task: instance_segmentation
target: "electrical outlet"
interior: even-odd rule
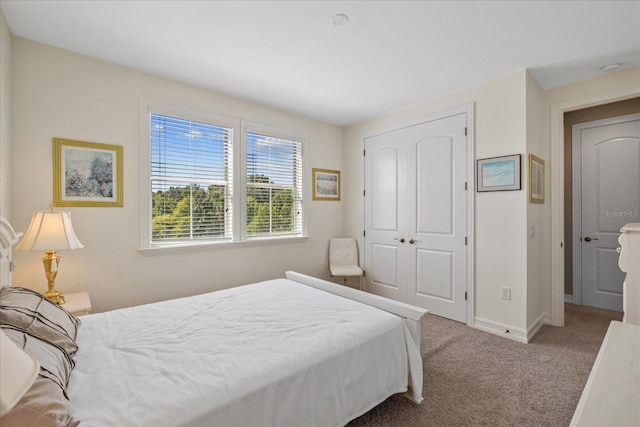
[[[511,288],[509,287],[502,287],[500,288],[501,292],[501,299],[506,300],[511,300]]]

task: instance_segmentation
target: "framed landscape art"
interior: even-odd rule
[[[57,206],[123,207],[123,146],[53,138],[53,164],[54,202]]]
[[[514,155],[482,159],[477,160],[477,191],[479,192],[521,190],[521,154]]]
[[[312,173],[313,197],[312,195],[313,200],[328,200],[339,201],[341,197],[340,190],[340,171],[324,169],[313,168]]]

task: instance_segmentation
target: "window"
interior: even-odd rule
[[[152,194],[151,239],[153,243],[170,242],[176,243],[200,240],[230,239],[232,235],[232,203],[233,179],[231,159],[233,135],[233,129],[156,114],[150,114],[151,151],[151,190]]]
[[[246,234],[248,238],[254,237],[293,234],[302,234],[302,144],[299,142],[247,132],[246,137]]]
[[[143,138],[149,141],[141,154],[143,165],[143,176],[141,250],[150,249],[200,246],[204,244],[263,240],[271,238],[300,237],[304,235],[303,194],[303,144],[297,137],[253,126],[246,127],[240,132],[240,121],[213,118],[200,114],[168,108],[155,108],[147,104],[142,113],[148,124],[148,134],[143,133]]]

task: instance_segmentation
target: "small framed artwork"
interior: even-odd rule
[[[545,161],[532,154],[531,153],[529,156],[529,202],[543,204],[545,196],[544,193],[544,175]]]
[[[123,207],[123,147],[121,146],[53,138],[53,164],[54,202],[56,206],[95,207]]]
[[[500,191],[521,190],[521,154],[491,158],[477,160],[477,191],[481,192]]]
[[[312,169],[313,200],[340,201],[341,197],[340,190],[341,185],[340,180],[340,171],[315,168]]]

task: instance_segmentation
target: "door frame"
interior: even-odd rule
[[[564,326],[564,191],[564,113],[571,111],[624,100],[640,96],[640,88],[637,84],[624,87],[606,91],[593,95],[558,102],[551,104],[550,125],[551,179],[551,282],[551,325],[556,326]]]
[[[366,139],[372,137],[404,128],[410,126],[437,120],[461,114],[466,114],[467,142],[467,213],[466,217],[467,235],[466,258],[467,278],[466,289],[468,297],[467,302],[467,325],[474,328],[475,322],[475,236],[474,226],[475,222],[475,154],[474,150],[475,144],[475,121],[474,117],[475,103],[471,102],[444,110],[428,114],[380,128],[367,133],[362,139],[362,153],[364,154]],[[364,229],[366,211],[365,200],[362,196],[361,208],[362,212],[362,229]],[[362,183],[363,187],[365,183],[365,162],[363,154],[361,158]],[[360,265],[365,266],[362,251],[360,251]],[[363,236],[359,237],[359,247],[364,248]],[[360,193],[364,195],[364,188],[360,188]]]
[[[599,119],[581,123],[577,123],[572,126],[572,225],[573,223],[572,237],[574,242],[572,255],[573,261],[573,304],[582,305],[582,245],[577,243],[582,234],[582,163],[581,158],[582,140],[575,137],[576,136],[574,130],[598,125],[612,125],[627,122],[629,116],[638,115],[638,113],[632,113],[603,119]]]

